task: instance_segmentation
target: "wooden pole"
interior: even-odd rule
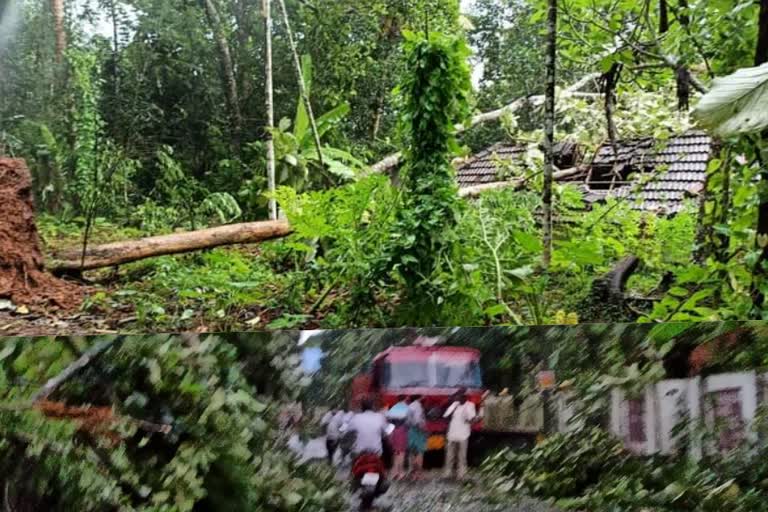
[[[268,189],[270,194],[274,194],[276,188],[275,167],[275,160],[274,141],[272,131],[274,127],[273,79],[272,50],[272,29],[271,0],[263,0],[263,14],[265,19],[265,23],[266,81],[266,102],[268,134],[267,143],[267,169]],[[277,220],[277,207],[275,197],[269,197],[269,216],[270,220]]]

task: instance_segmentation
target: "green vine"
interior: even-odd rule
[[[425,37],[406,31],[404,47],[409,71],[397,89],[403,114],[401,128],[405,143],[405,167],[403,171],[403,207],[398,216],[398,228],[394,230],[394,252],[392,262],[403,280],[408,294],[416,301],[426,306],[433,306],[442,302],[431,286],[429,278],[441,264],[443,257],[451,244],[460,212],[460,208],[451,160],[460,151],[455,136],[454,124],[465,119],[469,113],[470,75],[467,59],[470,51],[462,37],[451,37],[438,33],[432,33]],[[434,308],[415,307],[409,310],[428,316]]]

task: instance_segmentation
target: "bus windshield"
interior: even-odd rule
[[[434,358],[423,361],[405,361],[385,362],[383,366],[382,385],[389,389],[397,389],[415,387],[452,388],[464,387],[469,388],[482,388],[482,383],[480,367],[477,361],[441,359]]]

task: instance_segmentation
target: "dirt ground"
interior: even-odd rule
[[[442,477],[442,470],[433,470],[426,473],[421,480],[393,482],[387,493],[376,500],[375,505],[380,512],[460,512],[466,511],[481,512],[559,512],[556,508],[544,502],[526,497],[516,496],[502,503],[492,500],[486,484],[476,472],[471,472],[466,481],[447,480]],[[350,493],[348,500],[350,512],[358,510],[359,503]],[[348,478],[347,472],[339,472],[339,478]]]

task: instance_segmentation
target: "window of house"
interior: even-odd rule
[[[630,443],[637,444],[645,443],[647,439],[646,434],[645,416],[646,410],[645,396],[628,400],[629,435],[629,439]]]
[[[742,404],[739,388],[730,388],[711,393],[713,400],[713,414],[717,430],[717,435],[718,447],[721,452],[727,452],[732,450],[740,444],[744,438],[744,428],[742,414]]]

